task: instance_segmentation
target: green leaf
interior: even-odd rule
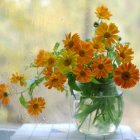
[[[79,89],[80,87],[81,93],[84,97],[89,97],[93,96],[94,93],[95,95],[97,91],[96,90],[97,84],[92,84],[94,83],[91,82],[87,83],[79,83],[78,85]],[[96,85],[96,87],[94,86]]]
[[[121,61],[117,59],[116,60],[117,64],[120,65],[121,63]]]
[[[115,59],[117,55],[115,51],[114,53],[114,50],[108,50],[107,56],[112,59]]]
[[[98,56],[98,54],[96,53],[94,53],[95,58],[99,57]]]
[[[59,43],[56,43],[53,49],[53,53],[56,57],[57,56],[61,53],[58,51],[58,49],[60,45]]]
[[[39,84],[46,78],[42,77],[38,79],[37,79],[30,85],[29,90],[29,95],[32,97],[33,90],[38,86],[39,86]]]
[[[57,42],[54,47],[53,50],[54,52],[58,50],[60,44]]]
[[[86,38],[86,40],[84,41],[89,42],[90,40],[90,38]]]
[[[24,70],[28,70],[30,68],[36,68],[37,66],[33,63],[32,63],[24,68],[26,69]]]
[[[70,92],[72,96],[76,99],[76,94],[75,96],[74,92],[72,88],[70,88]]]
[[[105,37],[103,40],[102,38],[102,43],[105,43],[106,41]]]
[[[113,66],[115,70],[117,67],[117,66],[114,62]]]
[[[70,73],[67,75],[68,79],[68,83],[71,89],[75,90],[80,91],[80,89],[77,84],[76,81],[75,77],[73,73]]]
[[[76,113],[75,116],[75,118],[79,120],[81,122],[85,120],[88,116],[88,115],[94,111],[98,108],[100,102],[96,101],[98,102],[96,102],[91,105],[85,105],[87,104],[80,105],[80,111],[79,112],[81,113]]]
[[[26,109],[28,105],[28,103],[25,99],[23,95],[21,94],[20,98],[19,99],[19,100],[23,107],[24,106]]]
[[[102,84],[94,77],[93,76],[91,81],[96,84]]]

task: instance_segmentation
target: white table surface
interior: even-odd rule
[[[10,137],[10,140],[136,140],[136,139],[130,127],[122,125],[118,128],[117,132],[112,135],[108,136],[94,137],[87,135],[81,133],[77,131],[75,126],[73,125],[75,124],[24,124],[23,126],[18,129],[14,135]]]

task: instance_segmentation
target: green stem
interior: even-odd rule
[[[92,113],[90,113],[89,123],[88,128],[89,131],[90,127],[90,126]]]
[[[107,99],[108,108],[109,106],[108,113],[109,115],[112,122],[114,122],[112,123],[116,125],[116,119],[113,117],[115,117],[113,113],[112,114],[112,109],[110,103],[109,99],[108,101]]]
[[[94,124],[98,117],[98,113],[100,108],[100,105],[97,109],[93,122],[93,124]]]
[[[29,90],[29,87],[24,90],[19,92],[15,92],[18,94],[21,94]]]
[[[116,60],[116,56],[112,63],[114,65]]]
[[[88,116],[89,114],[89,112],[85,117],[81,123],[78,127],[79,130],[83,124]],[[91,117],[92,111],[90,114],[89,126],[90,126]],[[92,102],[91,102],[90,105],[94,103]],[[81,101],[80,100],[80,102],[81,102]]]
[[[70,92],[72,96],[76,99],[76,97],[74,93],[72,88],[70,86]]]
[[[78,127],[78,131],[80,129],[84,122],[87,117],[88,116],[86,116]]]

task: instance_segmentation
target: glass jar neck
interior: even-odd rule
[[[116,85],[113,80],[111,80],[106,82],[98,84],[93,83],[92,89],[93,91],[93,96],[112,96],[120,94],[117,92],[119,92],[116,86]]]
[[[96,98],[109,97],[120,96],[120,94],[122,94],[121,90],[119,90],[113,80],[108,80],[108,81],[97,84],[92,82],[88,83],[78,83],[78,86],[80,89],[81,90],[74,93],[75,95],[75,96],[77,95],[80,99],[80,95],[83,98],[94,98],[98,97]]]

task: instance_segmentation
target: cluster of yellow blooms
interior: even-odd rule
[[[119,36],[118,35],[119,31],[117,26],[113,23],[106,23],[105,20],[109,20],[112,15],[106,6],[98,6],[95,13],[99,20],[94,24],[95,28],[95,37],[87,41],[82,40],[77,33],[73,34],[66,34],[64,41],[63,39],[64,48],[57,52],[49,52],[45,50],[40,50],[34,62],[35,69],[42,68],[41,74],[44,79],[40,82],[44,81],[44,85],[50,89],[53,87],[60,91],[64,91],[64,83],[66,83],[68,78],[67,77],[68,74],[71,73],[75,76],[76,81],[84,83],[91,82],[93,77],[94,78],[99,81],[102,79],[114,79],[115,83],[119,86],[123,88],[130,88],[136,85],[139,80],[139,71],[136,67],[132,62],[134,52],[129,46],[128,44],[122,44]],[[42,112],[45,107],[45,101],[42,97],[36,98],[32,97],[30,101],[28,101],[26,107],[30,115],[37,115]],[[0,98],[4,104],[8,104],[9,101],[8,86],[1,83],[0,88]],[[26,86],[26,80],[23,74],[14,73],[10,79],[11,83],[18,83],[22,86]]]

